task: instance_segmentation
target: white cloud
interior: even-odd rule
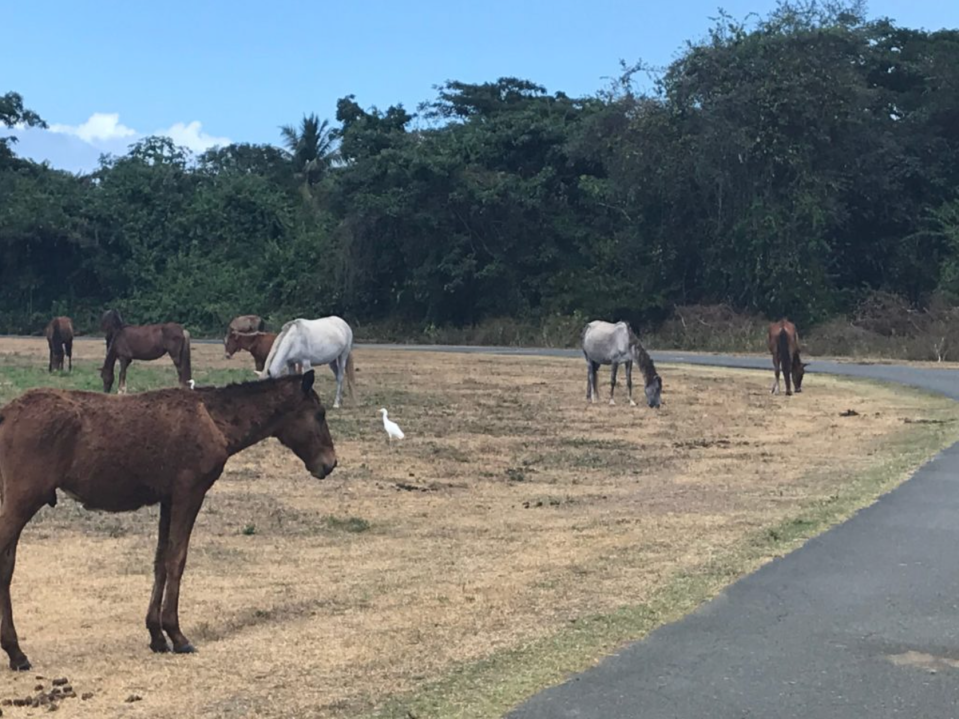
[[[218,145],[222,146],[230,144],[231,140],[226,137],[218,137],[210,135],[202,131],[202,125],[200,121],[193,121],[188,124],[180,122],[176,123],[166,130],[158,130],[155,134],[170,137],[176,145],[184,146],[197,153],[202,152]]]
[[[125,154],[129,146],[148,134],[120,123],[119,113],[106,113],[98,112],[91,115],[88,120],[76,126],[57,123],[52,123],[48,129],[20,127],[12,128],[12,134],[21,140],[13,149],[18,155],[33,159],[39,162],[48,161],[55,167],[72,171],[91,171],[97,167],[99,156],[104,153],[119,155]],[[214,136],[203,131],[202,123],[196,120],[188,123],[178,122],[168,128],[152,133],[171,138],[174,143],[187,148],[195,153],[199,153],[217,145],[223,146],[231,142],[230,138]]]
[[[89,143],[102,142],[119,139],[136,137],[138,133],[134,130],[120,123],[118,113],[94,113],[87,121],[77,126],[73,126],[61,124],[50,124],[49,129],[53,133],[74,135]]]

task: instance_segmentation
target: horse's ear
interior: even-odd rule
[[[305,373],[302,378],[302,389],[305,396],[309,396],[313,386],[315,378],[315,371],[311,369]]]

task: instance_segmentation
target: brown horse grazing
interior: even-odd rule
[[[111,512],[133,511],[147,505],[160,504],[159,532],[154,567],[154,585],[145,619],[153,652],[169,652],[168,636],[174,652],[189,653],[195,649],[179,628],[178,599],[190,536],[205,495],[220,475],[229,457],[268,437],[275,437],[298,457],[313,476],[323,480],[338,464],[322,403],[313,389],[314,371],[301,375],[193,391],[165,389],[120,397],[45,388],[30,390],[0,409],[0,645],[7,652],[12,670],[28,670],[32,666],[20,648],[12,614],[10,588],[20,531],[44,504],[56,505],[58,488],[88,508]]]
[[[266,323],[259,315],[242,315],[234,318],[230,323],[227,330],[227,334],[224,339],[225,346],[231,332],[243,333],[266,332]],[[227,349],[225,356],[228,359],[234,354]]]
[[[239,332],[231,329],[225,340],[225,358],[232,358],[235,353],[240,350],[247,350],[254,358],[257,371],[262,371],[267,357],[277,336],[277,333],[255,332]]]
[[[795,392],[800,394],[806,363],[801,362],[800,353],[799,336],[794,324],[785,318],[777,322],[770,324],[768,334],[768,346],[772,356],[775,375],[775,381],[771,389],[771,393],[779,393],[780,370],[784,375],[787,396],[792,395],[791,381],[795,388]]]
[[[238,332],[231,330],[225,341],[225,358],[230,359],[239,350],[246,350],[254,357],[256,372],[262,372],[269,353],[278,335],[274,333],[260,332]],[[299,362],[294,364],[294,370],[297,374],[302,373],[302,366]]]
[[[72,347],[74,335],[72,322],[70,318],[65,316],[60,316],[52,319],[45,328],[45,334],[49,347],[49,362],[48,371],[52,373],[55,369],[62,372],[64,363],[64,355],[69,359],[69,371],[72,371]]]
[[[165,323],[154,325],[124,325],[121,329],[112,331],[104,364],[101,370],[104,392],[110,392],[114,379],[114,367],[118,358],[120,362],[120,372],[118,393],[122,394],[126,392],[126,375],[127,369],[133,360],[155,360],[168,353],[177,369],[180,386],[187,386],[191,378],[191,359],[190,334],[178,323]]]

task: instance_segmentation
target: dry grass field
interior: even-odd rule
[[[294,456],[271,439],[231,459],[197,519],[181,597],[181,623],[200,653],[192,656],[152,656],[143,620],[152,580],[156,508],[125,515],[88,513],[68,499],[40,512],[23,534],[12,594],[22,646],[35,666],[27,675],[0,671],[0,700],[29,696],[56,677],[67,677],[80,698],[61,701],[60,713],[81,717],[400,717],[497,716],[528,693],[689,609],[740,575],[850,513],[905,477],[922,459],[959,436],[956,405],[946,400],[878,385],[808,375],[804,394],[789,398],[768,394],[772,374],[662,366],[665,405],[660,411],[626,406],[624,385],[617,406],[584,404],[585,368],[580,360],[449,355],[360,349],[357,402],[328,412],[340,466],[327,481],[313,480]],[[103,340],[78,342],[74,377],[48,378],[42,341],[0,340],[0,400],[6,401],[32,383],[95,388]],[[253,377],[248,354],[224,361],[220,346],[194,346],[194,374],[199,383]],[[130,391],[176,382],[171,362],[133,363]],[[376,412],[382,405],[408,437],[390,448]],[[332,397],[331,374],[323,367],[317,387],[325,401]],[[34,716],[41,710],[3,706],[4,716]]]

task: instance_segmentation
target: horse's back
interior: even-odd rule
[[[622,321],[615,323],[602,320],[595,320],[588,323],[584,329],[582,337],[582,348],[586,356],[592,361],[606,364],[614,361],[618,362],[625,361],[625,357],[628,353],[630,329],[628,323]]]
[[[768,333],[768,344],[771,351],[775,352],[780,334],[785,331],[788,339],[791,345],[798,345],[799,339],[798,332],[793,322],[784,318],[776,322],[770,323]]]
[[[199,394],[176,388],[121,396],[100,393],[43,388],[31,390],[0,409],[0,467],[6,481],[26,472],[33,478],[38,471],[91,508],[121,511],[152,503],[167,493],[180,473],[214,464],[222,453],[213,431],[205,433],[203,428],[212,426]]]

